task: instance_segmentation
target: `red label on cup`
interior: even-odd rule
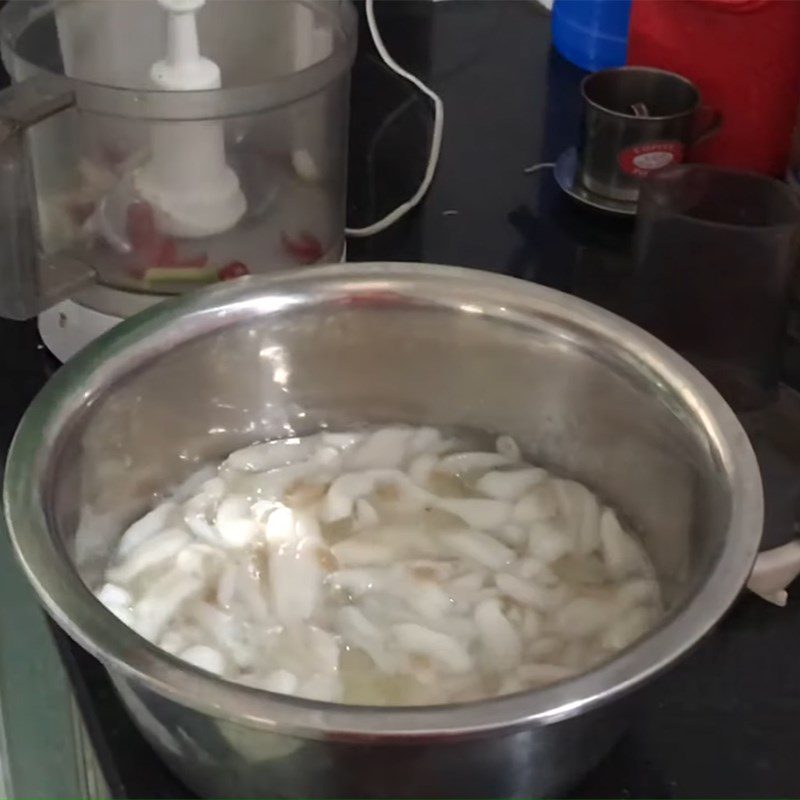
[[[621,151],[618,157],[619,167],[624,173],[638,177],[643,177],[651,172],[682,161],[684,153],[684,145],[677,141],[662,141],[636,145]]]

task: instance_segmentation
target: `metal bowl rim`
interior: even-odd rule
[[[573,296],[512,278],[464,268],[388,262],[323,266],[246,279],[178,297],[133,317],[98,339],[59,370],[34,400],[21,421],[10,450],[3,488],[6,518],[17,556],[46,610],[67,633],[114,672],[180,704],[211,715],[253,727],[311,738],[345,740],[468,737],[494,730],[553,723],[592,709],[624,694],[680,657],[708,632],[736,598],[748,576],[757,553],[764,515],[760,474],[753,450],[741,425],[720,395],[694,368],[658,340],[620,317]],[[121,377],[134,362],[145,363],[153,352],[192,338],[197,326],[227,326],[235,316],[258,310],[265,314],[301,302],[300,290],[327,285],[359,293],[416,288],[416,294],[425,296],[425,286],[456,290],[474,297],[473,313],[520,313],[568,319],[614,343],[676,391],[703,428],[727,474],[731,496],[731,518],[724,544],[704,583],[677,614],[623,653],[589,672],[543,689],[458,705],[392,708],[332,704],[279,695],[229,682],[188,665],[144,640],[105,609],[92,595],[49,532],[39,498],[38,476],[58,427],[107,383],[97,379],[100,366]]]

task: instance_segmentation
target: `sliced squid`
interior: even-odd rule
[[[415,623],[395,624],[392,629],[396,643],[402,649],[409,653],[427,657],[437,665],[450,672],[457,673],[467,672],[474,667],[468,652],[455,638]]]
[[[572,551],[573,547],[573,539],[562,527],[550,521],[538,521],[531,526],[528,538],[528,553],[546,564],[553,563]]]
[[[257,537],[261,530],[261,525],[252,515],[252,505],[245,496],[232,495],[225,498],[218,505],[215,518],[215,524],[221,540],[226,545],[231,547],[240,548],[247,546]]]
[[[510,435],[499,435],[496,441],[496,451],[513,462],[521,461],[521,452],[519,447],[515,440]]]
[[[218,467],[200,468],[125,531],[96,590],[97,599],[122,621],[170,653],[207,672],[260,689],[326,702],[356,701],[395,705],[475,700],[492,694],[532,690],[587,670],[638,640],[659,621],[662,610],[659,584],[643,548],[620,523],[618,515],[586,487],[525,462],[514,439],[500,435],[492,452],[476,450],[473,438],[461,440],[436,428],[395,425],[357,432],[323,432],[313,436],[256,444],[234,452]]]
[[[285,669],[281,669],[268,673],[259,683],[260,688],[273,692],[283,694],[294,694],[297,692],[298,684],[297,676]]]
[[[324,578],[324,573],[318,559],[316,549],[309,540],[296,543],[286,543],[279,546],[270,553],[269,564],[270,606],[275,617],[284,624],[290,624],[310,619],[319,600]]]
[[[133,602],[133,595],[125,589],[112,583],[104,583],[96,593],[97,599],[107,607],[130,608]]]
[[[470,610],[477,600],[477,596],[484,585],[486,578],[486,573],[477,571],[471,571],[457,577],[449,581],[446,588],[448,593],[456,606],[461,610]]]
[[[603,633],[601,641],[604,647],[611,651],[616,651],[624,649],[648,632],[653,624],[653,611],[640,607],[635,607],[626,611],[622,617],[614,621]]]
[[[241,564],[234,572],[235,588],[235,597],[240,601],[242,606],[246,611],[248,618],[257,624],[262,625],[267,624],[271,619],[265,589],[259,577],[254,576],[246,564]]]
[[[510,516],[510,509],[507,504],[496,500],[465,498],[466,499],[443,499],[433,498],[430,502],[440,509],[456,516],[463,520],[468,526],[481,530],[489,530],[503,526],[508,520]]]
[[[178,528],[170,528],[145,540],[134,549],[127,558],[108,570],[107,577],[112,582],[122,584],[129,583],[143,573],[173,560],[191,541],[191,536],[185,530]]]
[[[363,498],[359,498],[355,501],[354,512],[354,528],[361,529],[374,527],[379,524],[380,518],[373,505]]]
[[[198,540],[203,541],[211,545],[219,545],[221,542],[220,534],[208,520],[206,511],[197,509],[188,509],[184,515],[183,521],[186,526]]]
[[[350,517],[354,512],[354,507],[357,500],[369,496],[381,485],[395,486],[408,497],[424,500],[425,493],[413,486],[407,476],[398,469],[385,469],[372,469],[344,474],[335,479],[331,484],[324,501],[321,517],[324,522],[333,522]]]
[[[542,480],[517,501],[511,515],[512,522],[519,524],[529,524],[552,519],[558,513],[559,507],[557,498],[551,481]]]
[[[392,548],[388,542],[371,540],[364,537],[354,537],[339,542],[331,546],[331,551],[341,565],[345,567],[359,567],[375,565],[387,565],[396,561],[396,548]]]
[[[514,470],[495,470],[487,472],[475,482],[475,488],[480,492],[495,499],[505,501],[517,501],[533,487],[542,482],[547,474],[543,469],[532,467]]]
[[[518,632],[503,613],[499,602],[495,599],[486,599],[477,606],[474,613],[475,620],[484,649],[484,662],[489,664],[491,670],[501,674],[510,672],[520,664],[522,659],[522,645]]]
[[[613,609],[611,605],[593,598],[579,597],[572,600],[558,610],[555,616],[554,630],[567,638],[585,638],[600,632],[613,617]]]
[[[157,580],[137,603],[133,609],[137,632],[145,638],[156,641],[169,622],[182,607],[191,600],[200,596],[204,587],[203,579],[195,575],[171,571]]]
[[[367,470],[399,468],[405,460],[409,443],[415,432],[412,428],[402,427],[380,429],[368,435],[365,439],[347,458],[347,467],[352,470]]]
[[[531,581],[527,581],[512,574],[508,573],[497,573],[495,576],[495,583],[502,593],[521,605],[528,607],[535,608],[541,606],[540,589],[536,584]]]
[[[125,531],[117,545],[116,554],[119,559],[123,559],[145,541],[161,531],[166,527],[168,519],[172,516],[177,507],[176,502],[167,501],[162,503],[135,522]]]
[[[194,645],[184,650],[179,654],[182,659],[199,668],[218,675],[222,675],[226,670],[226,660],[223,654],[218,650],[207,645]]]
[[[217,473],[217,469],[211,465],[207,465],[196,471],[183,481],[173,492],[172,499],[175,503],[183,502],[195,495],[202,487],[206,482],[214,478]]]
[[[175,566],[183,572],[192,574],[208,583],[221,571],[225,563],[224,556],[216,549],[201,543],[191,543],[182,548],[175,558]]]
[[[428,483],[432,474],[435,470],[439,461],[436,455],[429,453],[424,453],[415,457],[411,462],[408,469],[408,474],[412,482],[421,487],[425,487]]]
[[[614,511],[607,507],[603,512],[600,521],[599,530],[604,562],[609,572],[614,578],[619,579],[642,572],[644,561],[643,554],[639,546],[633,538],[624,532]]]
[[[499,453],[479,452],[461,452],[444,456],[439,462],[437,469],[441,471],[456,474],[463,474],[480,470],[487,470],[513,463],[513,459]]]
[[[267,442],[243,448],[232,453],[224,464],[235,469],[250,472],[261,472],[295,464],[308,458],[316,449],[318,445],[317,437],[309,437],[305,439],[296,438]]]
[[[386,633],[381,628],[369,620],[360,609],[354,606],[349,606],[339,609],[337,616],[338,628],[344,641],[348,646],[357,648],[365,652],[379,669],[386,673],[392,674],[397,669],[397,660],[391,658],[387,651]]]
[[[454,531],[441,534],[441,538],[452,553],[471,560],[490,569],[498,570],[504,568],[514,560],[515,555],[513,550],[489,535],[477,530],[466,530],[462,531]]]
[[[225,610],[229,610],[235,596],[237,583],[239,579],[239,565],[235,562],[228,562],[223,569],[220,574],[216,590],[216,603],[218,607]]]

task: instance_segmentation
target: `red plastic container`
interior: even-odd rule
[[[716,136],[697,145],[690,155],[693,160],[783,176],[788,162],[792,133],[800,99],[800,0],[633,0],[627,61],[631,65],[653,66],[679,73],[693,81],[700,90],[705,103],[723,112],[723,126]]]

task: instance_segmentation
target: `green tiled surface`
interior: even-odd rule
[[[108,792],[98,768],[64,670],[43,613],[14,558],[4,523],[0,520],[0,779],[0,796],[25,798],[108,797]]]

